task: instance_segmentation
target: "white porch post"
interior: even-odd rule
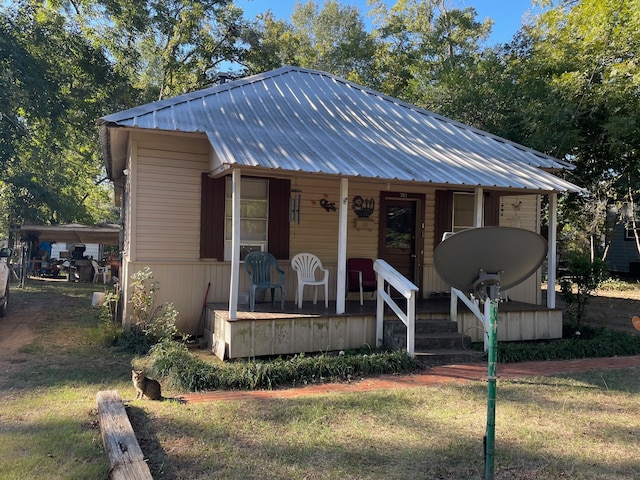
[[[346,271],[347,232],[348,200],[348,178],[340,178],[339,215],[338,250],[336,305],[336,314],[343,314],[345,310]]]
[[[557,266],[557,194],[552,192],[549,196],[549,215],[548,238],[547,274],[547,308],[556,308],[556,294],[555,290]]]
[[[239,285],[239,266],[240,262],[239,258],[240,246],[240,208],[241,186],[241,172],[239,168],[232,171],[232,238],[231,261],[230,289],[229,296],[229,319],[237,319],[237,313],[238,293]],[[219,208],[224,208],[224,206],[219,206]]]
[[[478,186],[475,190],[474,201],[474,227],[478,228],[484,226],[484,201],[483,188]]]

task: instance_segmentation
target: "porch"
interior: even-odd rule
[[[255,305],[253,313],[246,304],[238,304],[237,318],[230,321],[228,305],[223,303],[211,303],[207,305],[204,333],[209,349],[221,359],[246,358],[265,356],[295,354],[303,352],[338,351],[376,345],[376,300],[366,300],[362,306],[358,300],[346,300],[344,313],[336,315],[336,302],[330,302],[327,309],[321,300],[315,305],[308,299],[300,310],[294,302],[285,302],[284,312],[279,310],[279,301],[273,309],[269,300]],[[450,297],[445,293],[416,301],[415,351],[417,355],[440,350],[463,350],[469,342],[483,342],[483,326],[462,301],[458,301],[457,325],[449,320],[450,308]],[[514,301],[499,303],[498,314],[498,341],[511,341],[562,338],[562,313],[560,309]],[[392,311],[386,307],[384,319],[384,345],[401,348],[406,334],[406,328]],[[442,341],[448,336],[450,341]]]

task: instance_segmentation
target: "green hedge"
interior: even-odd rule
[[[201,391],[219,389],[237,390],[270,389],[286,386],[295,386],[325,382],[346,381],[360,377],[383,374],[400,373],[408,373],[419,369],[418,362],[404,351],[382,352],[373,352],[369,354],[358,354],[332,355],[327,354],[311,355],[300,354],[289,358],[278,358],[266,360],[223,362],[217,364],[206,362],[189,352],[185,346],[176,342],[163,342],[152,349],[148,369],[151,374],[164,377],[176,388],[188,391]]]
[[[635,336],[628,333],[601,327],[597,328],[583,327],[579,335],[573,334],[572,338],[547,341],[525,342],[501,342],[498,346],[498,363],[509,363],[526,361],[565,360],[594,357],[606,357],[636,355],[640,354],[640,336]]]

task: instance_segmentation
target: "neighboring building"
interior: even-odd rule
[[[640,257],[633,229],[629,228],[622,223],[617,223],[614,228],[610,244],[607,253],[606,260],[609,270],[615,274],[629,275],[640,279]]]
[[[240,263],[246,251],[258,249],[273,252],[286,272],[286,301],[293,302],[296,281],[289,262],[296,253],[313,252],[330,271],[330,295],[338,315],[345,312],[344,278],[346,257],[383,258],[419,287],[420,298],[449,290],[433,267],[433,252],[445,232],[483,225],[507,225],[540,232],[541,198],[548,195],[552,206],[549,215],[554,222],[556,195],[581,189],[552,173],[571,168],[570,164],[323,72],[293,67],[283,68],[102,117],[98,122],[107,172],[114,183],[124,228],[121,280],[124,288],[124,323],[130,322],[127,309],[129,275],[148,265],[159,282],[158,302],[171,301],[180,313],[180,329],[197,334],[206,285],[212,283],[208,301],[228,304],[230,323],[238,316],[238,299],[249,287]],[[541,304],[540,271],[508,293],[511,299]],[[555,268],[555,244],[548,265]],[[230,258],[235,248],[241,258]]]

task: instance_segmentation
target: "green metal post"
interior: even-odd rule
[[[488,390],[487,413],[487,419],[485,441],[485,480],[494,480],[494,456],[495,432],[496,383],[497,343],[497,336],[498,304],[497,300],[486,298],[489,303],[490,315],[488,338]]]

